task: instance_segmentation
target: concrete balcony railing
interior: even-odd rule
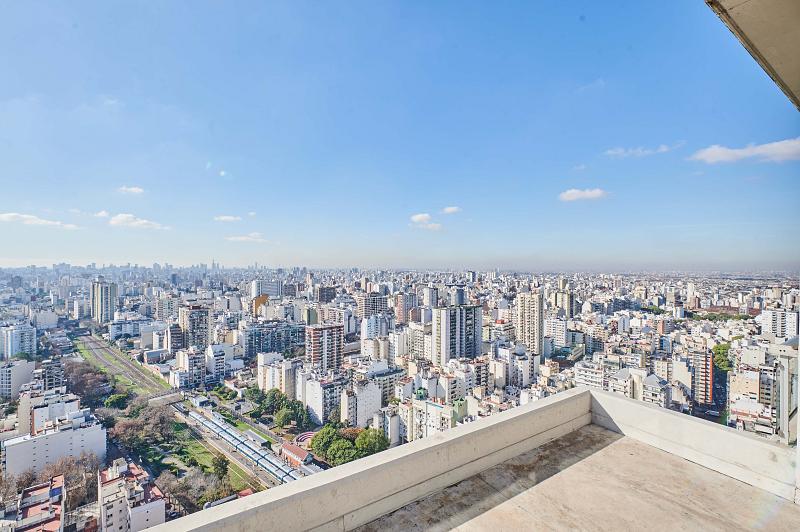
[[[344,465],[161,525],[160,530],[351,530],[378,518],[590,424],[597,425],[791,501],[798,497],[797,450],[722,426],[656,407],[615,394],[586,388],[577,388],[533,403]]]

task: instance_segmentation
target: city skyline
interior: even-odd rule
[[[0,89],[0,228],[5,248],[0,267],[61,263],[209,263],[212,258],[228,266],[270,266],[512,269],[522,271],[694,270],[699,271],[798,270],[800,251],[793,243],[800,218],[796,203],[800,162],[800,121],[790,102],[703,3],[653,6],[483,6],[368,4],[329,7],[295,3],[239,6],[239,11],[195,4],[151,5],[124,12],[119,6],[10,6],[0,25],[0,56],[8,66],[6,83]],[[48,33],[47,42],[25,37],[34,31]]]

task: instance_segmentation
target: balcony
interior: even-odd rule
[[[399,447],[162,525],[161,529],[200,530],[407,530],[411,529],[514,530],[535,528],[612,530],[666,528],[709,529],[765,527],[792,530],[800,529],[800,505],[794,503],[798,495],[797,448],[780,445],[745,433],[606,392],[578,388]]]

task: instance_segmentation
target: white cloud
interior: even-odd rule
[[[0,213],[0,222],[19,223],[26,225],[43,226],[54,227],[67,230],[74,230],[79,228],[77,225],[57,221],[44,219],[34,215],[15,213]]]
[[[569,189],[559,194],[559,199],[564,202],[583,200],[592,200],[601,199],[607,196],[607,192],[600,188],[588,189],[576,189]]]
[[[723,146],[715,145],[699,150],[691,156],[691,160],[698,160],[710,164],[722,162],[733,162],[749,158],[756,158],[761,161],[778,162],[800,159],[800,136],[793,139],[789,139],[757,145],[751,144],[743,148],[730,148]]]
[[[461,208],[457,206],[447,206],[442,209],[442,213],[445,214],[454,214],[460,212],[461,212]]]
[[[95,217],[104,218],[108,217],[109,216],[109,212],[105,210],[102,210],[94,214]]]
[[[219,176],[221,177],[225,177],[226,175],[226,171],[224,170],[220,170],[219,172]]]
[[[219,222],[233,222],[240,221],[243,219],[239,216],[227,215],[221,215],[213,217],[213,220]]]
[[[143,229],[167,229],[167,227],[157,222],[152,221],[140,218],[128,213],[114,215],[109,221],[109,225],[123,227],[127,227]]]
[[[246,235],[232,236],[226,237],[226,240],[236,242],[244,242],[265,243],[268,241],[263,238],[262,234],[258,232],[251,232]]]
[[[255,211],[251,211],[247,213],[248,215],[248,216],[252,217],[256,216],[257,213]]]
[[[616,158],[642,157],[657,154],[665,153],[676,149],[682,146],[685,143],[682,141],[671,145],[662,144],[655,148],[645,148],[643,147],[627,148],[618,147],[606,150],[605,155]]]
[[[411,226],[415,228],[436,231],[440,230],[443,226],[439,223],[435,223],[431,221],[432,219],[431,215],[427,213],[419,213],[411,216],[410,219],[412,223]]]
[[[583,164],[574,165],[572,169],[575,171],[582,171],[587,169],[587,165]]]
[[[145,191],[143,188],[136,186],[122,186],[118,188],[118,191],[124,194],[131,194],[136,195],[141,194]]]
[[[211,169],[212,165],[212,164],[210,161],[206,163],[205,168],[207,170]]]

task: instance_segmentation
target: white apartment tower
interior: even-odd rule
[[[544,306],[543,295],[539,289],[535,289],[530,292],[522,292],[517,295],[515,320],[516,340],[525,344],[529,352],[540,356],[543,352],[544,322]]]
[[[117,310],[118,296],[117,284],[106,282],[103,276],[98,276],[92,284],[90,293],[91,311],[91,316],[94,321],[99,324],[103,324],[113,320],[115,311]]]
[[[441,367],[445,367],[450,359],[467,358],[475,358],[481,355],[481,347],[482,315],[480,306],[467,305],[433,308],[432,317],[432,345],[431,358],[433,363]]]

